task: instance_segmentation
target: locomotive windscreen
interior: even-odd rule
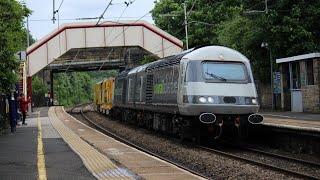
[[[208,80],[219,81],[223,81],[227,82],[234,81],[238,81],[242,82],[247,81],[248,77],[245,65],[243,63],[231,62],[203,62],[202,65],[202,71],[204,79]]]

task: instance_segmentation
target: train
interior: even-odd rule
[[[97,110],[122,121],[125,121],[149,129],[162,132],[166,134],[178,136],[182,139],[190,139],[197,142],[206,141],[213,141],[224,138],[233,137],[248,137],[248,128],[254,126],[263,122],[263,116],[258,113],[260,106],[252,72],[249,60],[239,52],[228,47],[211,45],[193,48],[182,52],[178,54],[166,57],[150,63],[119,73],[116,77],[106,79],[100,82],[95,85],[95,102]]]

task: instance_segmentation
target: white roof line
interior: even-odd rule
[[[284,58],[276,59],[276,63],[281,63],[294,61],[307,59],[320,57],[320,53],[310,53],[308,54],[307,54],[295,56]]]

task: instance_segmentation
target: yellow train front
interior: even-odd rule
[[[109,114],[107,115],[111,114],[113,105],[113,100],[112,102],[113,97],[114,87],[114,78],[109,78],[101,82],[98,82],[95,86],[95,94],[94,99],[96,106],[96,110],[102,113]]]

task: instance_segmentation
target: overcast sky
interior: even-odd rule
[[[53,30],[58,27],[58,24],[68,23],[73,22],[82,22],[79,20],[75,20],[78,18],[90,18],[99,17],[103,12],[109,4],[110,0],[25,0],[27,7],[33,11],[32,15],[29,18],[29,30],[33,37],[37,40],[39,40]],[[121,20],[137,20],[146,14],[153,9],[154,5],[154,0],[131,0],[132,4],[126,6],[124,2],[130,2],[130,0],[113,0],[111,5],[104,14],[104,18],[100,21],[112,20],[117,21],[121,16]],[[55,10],[59,10],[58,9],[61,3],[60,11],[55,16],[57,20],[54,25],[52,21],[53,13],[53,1],[55,1]],[[150,13],[141,20],[145,20],[152,24],[153,22]],[[91,20],[96,22],[99,20]],[[58,23],[58,18],[60,19]]]

